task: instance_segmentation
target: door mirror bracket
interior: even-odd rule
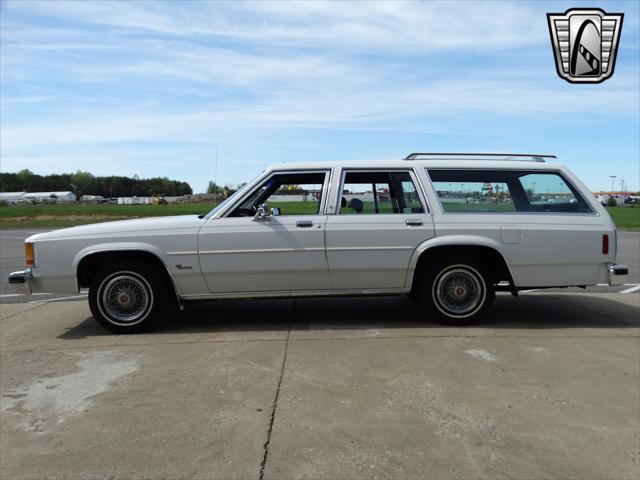
[[[266,204],[262,204],[258,206],[256,213],[253,219],[255,221],[262,221],[269,220],[270,217],[268,211],[269,213],[268,207]]]

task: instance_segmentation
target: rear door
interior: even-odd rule
[[[326,251],[333,287],[338,290],[386,290],[403,289],[410,260],[417,246],[434,235],[433,222],[417,179],[411,169],[375,170],[346,169],[342,172],[337,213],[328,217],[326,228]]]

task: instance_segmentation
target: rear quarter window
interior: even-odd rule
[[[484,212],[497,213],[593,213],[592,209],[576,189],[559,172],[480,170],[433,170],[427,170],[443,210],[449,213],[480,213]]]

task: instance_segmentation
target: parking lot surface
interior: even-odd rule
[[[532,292],[517,298],[499,294],[490,319],[478,327],[444,328],[425,321],[414,302],[402,298],[297,300],[205,303],[187,306],[186,311],[146,334],[114,337],[94,323],[85,301],[0,304],[0,478],[256,478],[549,478],[638,479],[640,472],[640,294],[552,293]]]

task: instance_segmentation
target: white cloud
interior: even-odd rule
[[[297,45],[301,43],[309,47],[335,46],[348,51],[377,48],[397,53],[461,48],[477,50],[529,45],[547,41],[546,26],[534,20],[540,14],[525,4],[501,2],[482,2],[471,5],[466,2],[316,2],[312,1],[292,2],[188,2],[188,9],[171,2],[87,2],[45,1],[41,2],[12,2],[7,5],[13,9],[27,9],[56,17],[119,29],[188,37],[197,36],[217,37],[248,41],[267,41],[271,44]]]
[[[422,118],[422,129],[434,128],[445,118],[454,118],[463,115],[502,113],[517,116],[568,114],[584,112],[588,108],[592,115],[613,115],[619,113],[634,113],[640,94],[631,90],[603,90],[593,94],[586,108],[582,91],[559,92],[512,81],[497,80],[469,82],[436,82],[425,86],[402,90],[370,91],[346,94],[326,92],[302,99],[296,96],[281,96],[256,103],[246,103],[220,108],[204,105],[187,113],[138,111],[135,107],[127,106],[108,112],[104,111],[58,118],[54,125],[49,120],[24,124],[3,125],[0,131],[0,141],[3,153],[10,154],[26,148],[41,148],[68,145],[99,145],[114,143],[147,141],[202,142],[205,137],[216,137],[216,132],[233,129],[268,130],[302,127],[335,127],[343,129],[374,129],[382,124],[386,129],[407,128],[407,120]]]
[[[260,145],[285,151],[295,141],[333,157],[334,148],[308,140],[315,132],[337,130],[348,136],[374,132],[392,136],[415,132],[422,134],[494,137],[502,143],[501,133],[525,129],[530,121],[564,126],[566,115],[614,121],[619,117],[638,124],[638,63],[617,66],[615,77],[599,87],[569,86],[555,76],[544,11],[538,3],[506,2],[113,2],[3,2],[0,57],[2,73],[0,143],[3,171],[39,165],[48,170],[92,167],[98,173],[115,173],[110,168],[126,171],[134,164],[146,168],[158,157],[163,168],[176,170],[176,159],[199,159],[198,148],[208,152],[214,144],[249,153]],[[628,39],[638,32],[626,24]],[[280,140],[269,139],[270,134],[281,135]]]

